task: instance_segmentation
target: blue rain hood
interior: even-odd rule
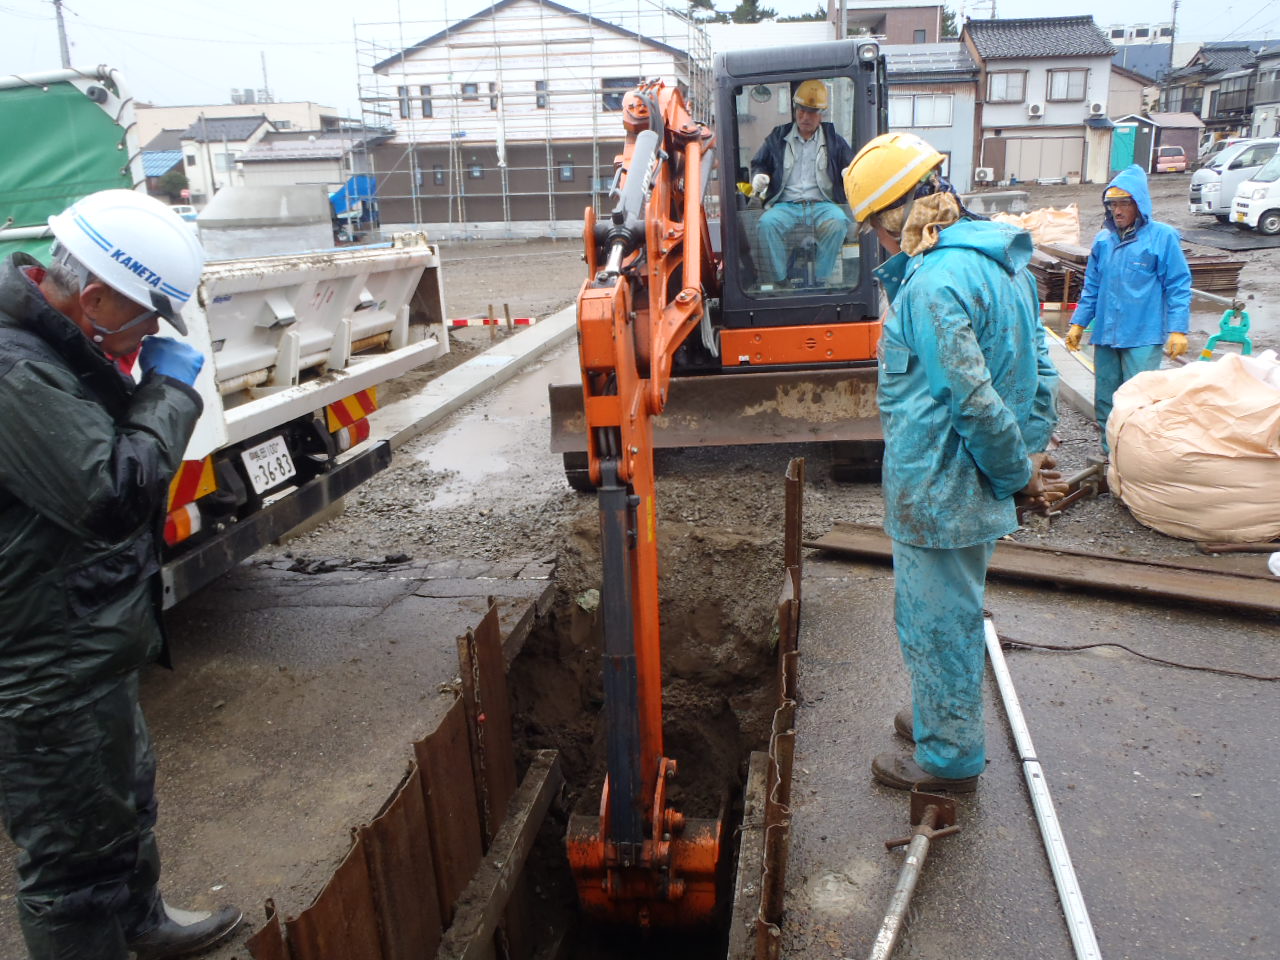
[[[1130,194],[1138,207],[1139,217],[1135,224],[1137,230],[1153,220],[1153,211],[1146,172],[1138,165],[1132,164],[1114,177],[1107,188],[1116,187]],[[1118,235],[1118,230],[1108,210],[1104,219],[1107,228]],[[1103,193],[1105,199],[1105,189]]]

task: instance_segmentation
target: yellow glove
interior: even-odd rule
[[[1080,346],[1080,339],[1085,329],[1084,326],[1077,324],[1072,324],[1069,329],[1065,337],[1065,344],[1068,349],[1072,351],[1078,351]]]
[[[1176,358],[1183,355],[1187,351],[1188,343],[1186,335],[1179,332],[1172,332],[1169,336],[1165,348],[1165,353],[1171,358]]]

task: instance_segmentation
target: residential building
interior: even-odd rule
[[[1149,77],[1116,65],[1113,60],[1111,68],[1111,76],[1108,101],[1108,114],[1113,118],[1126,115],[1144,113],[1158,101],[1159,89],[1154,80]]]
[[[357,36],[366,124],[389,127],[394,137],[373,152],[383,223],[425,224],[438,231],[508,235],[580,234],[584,207],[602,208],[625,133],[621,120],[622,97],[643,78],[661,77],[685,91],[697,116],[710,116],[709,53],[702,27],[654,0],[636,0],[634,15],[576,10],[550,0],[497,0],[478,14],[459,21],[434,21],[427,36],[409,47],[388,46],[373,35]]]
[[[1186,66],[1169,72],[1162,83],[1160,109],[1165,112],[1189,112],[1197,114],[1205,123],[1208,136],[1216,138],[1250,133],[1252,129],[1256,59],[1257,52],[1275,41],[1229,41],[1203,44]]]
[[[838,25],[842,6],[846,16],[844,36],[868,34],[884,38],[886,44],[893,45],[938,43],[942,38],[943,5],[928,4],[913,0],[827,0],[828,22]]]
[[[1111,121],[1107,117],[1113,47],[1089,15],[1049,18],[967,20],[961,37],[979,68],[978,84],[980,141],[976,166],[991,170],[995,181],[1056,180],[1099,182],[1109,179]]]
[[[248,186],[284,186],[314,184],[322,185],[332,194],[353,175],[371,173],[372,167],[369,152],[373,144],[386,141],[389,137],[364,134],[352,136],[280,132],[268,134],[238,156],[237,161],[241,183]]]
[[[1272,137],[1280,135],[1280,43],[1260,49],[1256,55],[1257,71],[1252,108],[1250,133],[1256,137]]]
[[[1173,24],[1169,22],[1151,24],[1143,23],[1125,25],[1115,24],[1109,26],[1106,32],[1108,38],[1114,46],[1129,45],[1144,45],[1148,46],[1171,43],[1173,38]]]
[[[976,135],[978,67],[963,44],[957,39],[934,44],[886,45],[881,49],[886,57],[889,102],[888,117],[890,129],[910,131],[920,136],[946,156],[944,172],[959,192],[972,190]]]
[[[183,154],[184,170],[189,182],[192,204],[199,205],[206,203],[221,189],[242,183],[243,179],[237,168],[238,157],[276,128],[264,115],[228,117],[199,117],[179,136]]]
[[[178,106],[158,106],[142,103],[135,104],[136,127],[139,141],[145,144],[163,130],[185,129],[201,117],[208,119],[234,118],[254,114],[262,114],[279,130],[319,131],[339,128],[340,118],[334,108],[310,102],[263,102],[248,104],[237,102],[224,104]]]

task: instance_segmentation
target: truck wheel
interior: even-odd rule
[[[1215,219],[1222,224],[1228,224],[1230,219],[1228,215],[1214,214]]]
[[[588,455],[584,452],[564,452],[563,457],[564,469],[567,482],[572,489],[580,493],[593,494],[598,491],[590,479]]]
[[[879,483],[881,478],[881,468],[884,452],[884,443],[880,439],[870,441],[849,441],[832,443],[832,479],[839,482]]]
[[[1256,229],[1260,233],[1269,236],[1274,236],[1280,233],[1280,209],[1273,209],[1265,212],[1260,218]]]

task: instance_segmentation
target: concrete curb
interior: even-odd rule
[[[520,373],[529,363],[570,339],[576,331],[576,303],[525,329],[431,381],[419,392],[375,412],[370,418],[372,437],[389,441],[393,450],[422,433],[470,400]]]
[[[1047,337],[1049,354],[1059,374],[1059,397],[1064,399],[1078,412],[1090,420],[1094,419],[1094,373],[1084,365],[1079,354],[1068,350],[1060,339],[1051,334]]]

